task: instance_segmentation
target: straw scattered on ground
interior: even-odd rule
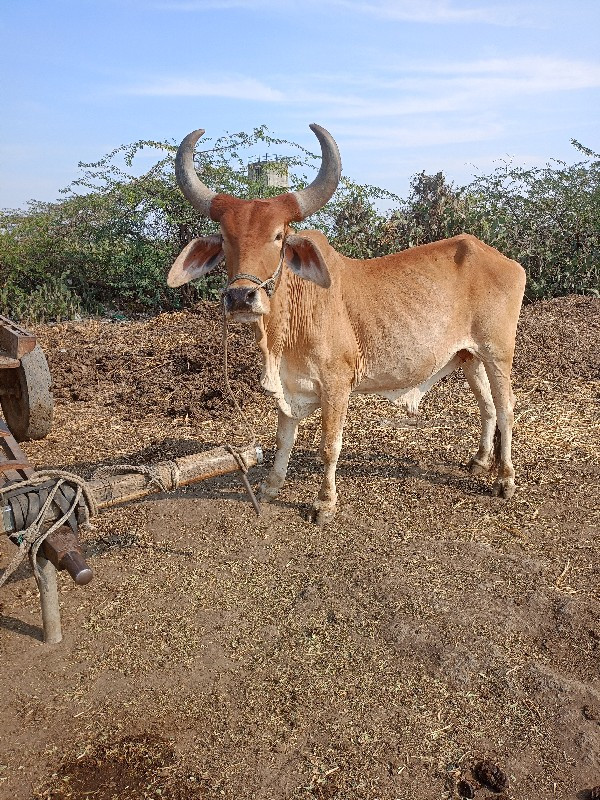
[[[59,576],[65,642],[55,647],[42,646],[37,592],[28,568],[22,568],[0,594],[0,650],[5,678],[0,689],[0,796],[14,799],[201,798],[423,800],[466,796],[520,799],[583,797],[600,781],[600,621],[598,547],[600,512],[600,300],[573,297],[533,304],[523,309],[513,376],[518,400],[514,447],[518,492],[509,503],[491,496],[489,479],[470,476],[464,467],[478,439],[478,411],[460,373],[450,377],[427,397],[417,424],[378,398],[353,398],[339,468],[340,512],[331,526],[320,530],[304,520],[322,474],[315,457],[319,434],[318,415],[303,423],[281,498],[257,519],[235,474],[104,513],[84,542],[96,579],[84,589]],[[87,476],[99,463],[146,463],[241,439],[240,427],[222,392],[220,320],[215,306],[207,303],[190,312],[125,323],[93,321],[48,326],[39,331],[56,382],[56,424],[48,439],[25,446],[37,466],[65,466]],[[258,359],[249,332],[240,327],[231,334],[232,382],[265,447],[268,467],[273,453],[275,412],[258,387]],[[0,562],[5,565],[13,549],[0,539]],[[493,786],[481,781],[486,775],[507,778]],[[254,468],[250,478],[258,484],[266,468]]]

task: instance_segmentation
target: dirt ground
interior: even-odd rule
[[[600,519],[600,299],[571,297],[533,304],[523,309],[514,373],[517,398],[514,456],[518,489],[510,502],[490,496],[490,479],[470,476],[464,467],[478,440],[478,411],[461,374],[450,377],[426,398],[419,424],[410,424],[393,405],[375,398],[353,398],[339,468],[340,511],[332,525],[321,530],[304,520],[319,483],[317,415],[303,423],[281,498],[257,519],[235,474],[103,513],[83,539],[95,580],[80,588],[59,573],[64,642],[54,646],[42,645],[37,591],[29,567],[24,565],[0,591],[0,654],[4,675],[0,690],[0,798],[8,800],[127,800],[131,798],[261,800],[436,800],[443,798],[586,798],[600,781],[600,615],[598,558]],[[65,467],[87,477],[99,464],[150,462],[244,439],[222,392],[220,323],[216,305],[206,303],[193,311],[126,323],[91,321],[47,326],[38,330],[54,375],[56,404],[55,428],[46,440],[24,446],[35,466]],[[230,341],[232,382],[265,448],[267,468],[273,457],[275,410],[258,388],[258,359],[247,330],[235,328]],[[0,564],[5,567],[15,548],[0,536]],[[255,467],[249,477],[257,485],[266,467]]]

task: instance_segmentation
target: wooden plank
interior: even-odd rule
[[[36,337],[28,331],[18,325],[7,317],[0,315],[0,351],[14,359],[19,359],[34,349],[36,345],[37,341]]]

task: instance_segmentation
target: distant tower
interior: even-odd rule
[[[286,162],[282,160],[276,155],[270,156],[266,154],[264,160],[259,159],[256,162],[248,164],[248,176],[249,180],[259,183],[266,187],[271,187],[289,189],[288,171],[288,167]]]

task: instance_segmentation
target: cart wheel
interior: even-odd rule
[[[46,358],[41,347],[38,343],[33,350],[22,357],[18,368],[1,370],[0,375],[0,383],[2,387],[0,402],[8,427],[17,441],[43,438],[51,431],[54,403],[51,389],[51,376]]]

